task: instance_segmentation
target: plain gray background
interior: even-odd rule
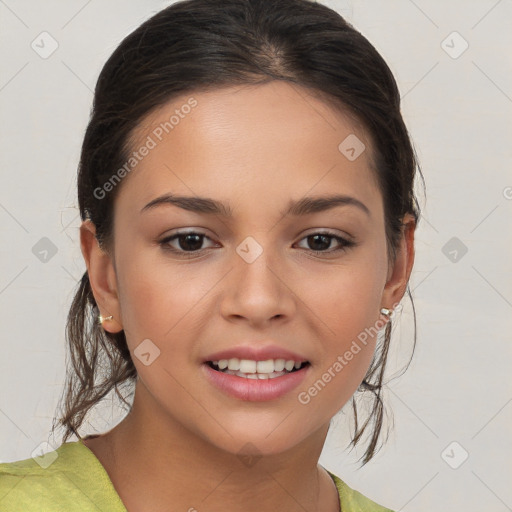
[[[411,280],[418,321],[418,346],[409,371],[389,384],[384,398],[394,414],[395,426],[386,445],[368,465],[358,470],[357,459],[364,450],[342,450],[349,439],[348,414],[340,413],[319,461],[361,492],[394,510],[425,512],[434,510],[497,511],[512,510],[512,452],[510,437],[512,421],[511,344],[512,282],[510,267],[512,232],[511,118],[512,108],[512,65],[509,52],[512,45],[512,4],[509,0],[447,1],[396,0],[386,1],[343,0],[322,2],[338,11],[373,43],[395,73],[403,99],[402,111],[417,150],[426,183],[427,202],[420,187],[417,191],[423,212],[416,234],[416,261]],[[151,0],[0,1],[1,45],[0,106],[1,110],[0,277],[1,358],[0,363],[0,460],[10,461],[29,457],[40,444],[48,441],[53,414],[62,390],[65,368],[64,324],[75,285],[85,269],[78,242],[79,218],[76,197],[76,167],[98,72],[120,41],[140,23],[171,2]],[[412,318],[409,300],[403,299],[404,309],[394,328],[390,370],[399,370],[412,348]],[[106,431],[116,420],[110,409],[92,415],[86,431]]]

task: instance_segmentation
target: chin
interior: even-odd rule
[[[282,413],[278,421],[260,421],[259,425],[257,421],[252,421],[223,424],[228,432],[222,431],[222,436],[213,438],[209,434],[205,439],[218,449],[239,457],[257,457],[279,455],[293,449],[306,441],[314,432],[319,430],[322,426],[309,426],[308,432],[306,423],[291,419],[285,420],[287,413]]]

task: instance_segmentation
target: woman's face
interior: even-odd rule
[[[219,448],[236,454],[248,441],[261,453],[277,453],[297,445],[327,426],[333,415],[348,401],[366,374],[374,351],[377,329],[385,324],[379,308],[390,307],[402,297],[404,287],[388,279],[397,274],[387,257],[382,197],[370,168],[370,142],[352,122],[303,89],[284,82],[272,82],[261,86],[234,88],[182,96],[151,115],[139,126],[133,146],[137,163],[121,182],[114,213],[114,253],[111,265],[111,293],[94,292],[104,314],[112,314],[116,322],[104,322],[105,329],[115,332],[123,327],[139,377],[136,391],[161,424],[179,425]],[[280,359],[308,362],[303,369],[274,379],[246,378],[213,370],[206,361],[238,358],[247,360],[241,370],[251,374],[257,367],[252,361],[273,359],[277,367],[260,365],[261,371],[279,371]],[[165,195],[207,198],[220,206],[219,211],[203,201],[149,203]],[[323,208],[320,199],[340,194],[350,199]]]

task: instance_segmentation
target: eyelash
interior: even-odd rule
[[[192,258],[204,250],[189,251],[185,251],[177,249],[169,245],[170,242],[181,237],[184,237],[188,235],[198,235],[202,237],[210,239],[205,233],[192,231],[188,232],[183,232],[175,234],[165,238],[158,243],[165,250],[186,258]],[[341,245],[337,249],[320,251],[309,250],[310,253],[322,256],[326,254],[331,254],[346,251],[357,244],[356,242],[349,240],[338,235],[323,231],[319,232],[316,232],[309,234],[301,239],[301,241],[310,237],[321,235],[335,240]]]

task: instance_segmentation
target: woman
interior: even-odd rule
[[[92,114],[83,143],[78,178],[81,247],[87,269],[79,285],[67,321],[71,360],[59,425],[66,427],[62,445],[52,454],[0,465],[0,502],[3,510],[104,510],[123,511],[166,510],[389,511],[353,489],[318,463],[332,417],[352,398],[356,420],[353,445],[373,426],[363,463],[368,462],[377,449],[384,411],[380,395],[391,332],[391,319],[405,293],[414,260],[414,232],[420,215],[413,189],[417,161],[400,113],[398,89],[390,70],[373,46],[333,10],[309,0],[186,0],[162,10],[125,38],[104,66],[97,83]],[[110,392],[128,386],[134,393],[127,416],[114,428],[100,435],[82,437],[79,430],[87,413]],[[361,426],[353,394],[368,390],[375,400],[371,414]],[[66,442],[73,433],[79,441]]]

